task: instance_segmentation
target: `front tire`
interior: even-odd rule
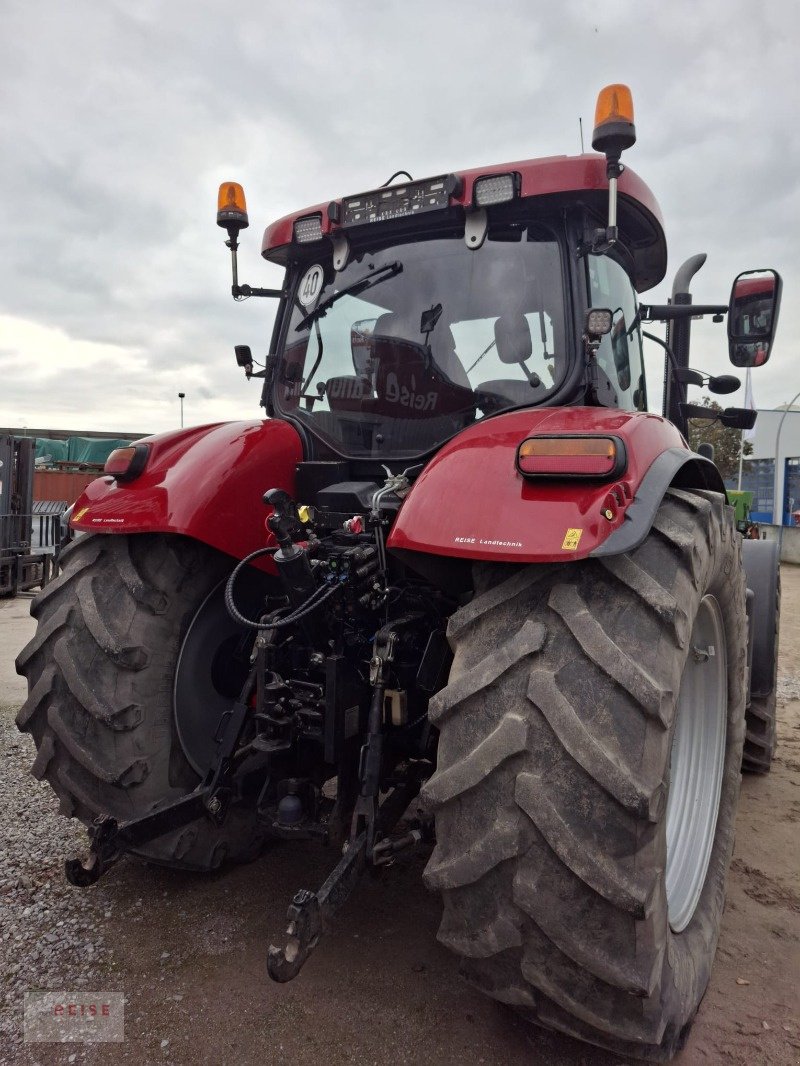
[[[774,617],[774,639],[772,645],[772,663],[771,668],[772,686],[768,696],[751,696],[751,701],[746,713],[746,729],[743,756],[742,770],[752,773],[765,774],[770,771],[777,743],[777,676],[779,645],[779,629],[781,594],[780,570],[778,565],[776,596],[776,609]]]
[[[78,538],[61,555],[62,572],[33,600],[31,612],[38,621],[37,633],[16,659],[17,670],[28,678],[29,694],[16,719],[20,730],[31,733],[38,752],[31,771],[38,779],[47,779],[60,799],[60,812],[89,824],[101,814],[123,821],[143,816],[162,803],[180,798],[195,788],[201,778],[187,758],[179,739],[174,712],[174,683],[186,636],[211,592],[232,569],[226,556],[185,537],[148,534],[135,536],[95,535]],[[244,861],[255,856],[263,845],[263,834],[250,813],[233,806],[222,828],[203,818],[139,847],[136,853],[153,862],[185,869],[212,870],[225,860]],[[220,695],[211,691],[195,693],[198,716]]]
[[[423,793],[436,816],[437,845],[426,871],[426,883],[443,894],[444,911],[438,939],[460,956],[466,977],[492,997],[512,1005],[531,1021],[618,1052],[655,1060],[667,1059],[681,1046],[708,983],[723,911],[725,878],[732,851],[743,742],[746,656],[745,594],[740,545],[731,510],[717,493],[669,491],[646,541],[630,555],[561,566],[477,567],[475,599],[452,617],[448,632],[455,656],[448,686],[431,702],[430,717],[440,730],[438,767]],[[687,776],[685,763],[669,774],[678,721],[687,712],[681,682],[707,652],[725,654],[718,801],[705,830],[710,833],[699,880],[678,867],[682,829],[692,797],[667,819],[671,785]],[[696,648],[693,642],[714,632],[724,634],[724,649]],[[669,820],[672,863],[666,850]]]

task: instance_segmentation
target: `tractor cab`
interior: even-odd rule
[[[587,404],[642,412],[647,406],[637,294],[661,281],[666,269],[666,246],[659,208],[645,183],[618,163],[621,151],[635,142],[631,96],[623,86],[613,86],[598,100],[593,145],[605,154],[525,161],[394,183],[286,216],[267,228],[262,245],[263,257],[287,268],[281,292],[239,286],[236,263],[237,235],[248,223],[243,191],[235,182],[221,185],[217,222],[227,230],[233,261],[233,296],[279,295],[281,299],[262,400],[268,412],[295,425],[309,443],[310,458],[411,459],[427,457],[457,433],[481,420],[514,409]],[[602,329],[593,334],[590,322],[602,321]]]
[[[583,156],[524,162],[387,187],[284,218],[265,231],[263,256],[288,268],[263,401],[269,412],[306,430],[316,457],[423,459],[463,429],[483,419],[511,409],[591,403],[637,411],[647,407],[636,291],[661,279],[667,254],[658,209],[648,189],[630,172],[623,177],[617,241],[606,249],[591,245],[606,203],[604,159]],[[611,309],[610,328],[594,350],[596,374],[587,373],[586,310],[598,306]]]
[[[666,357],[664,414],[687,435],[686,384],[704,384],[704,375],[688,370],[690,319],[708,313],[720,322],[727,311],[730,357],[736,366],[762,365],[768,357],[780,300],[780,277],[773,271],[751,271],[736,278],[729,305],[692,305],[687,283],[706,258],[697,255],[679,270],[670,305],[639,307],[638,295],[664,278],[667,252],[660,210],[650,189],[619,161],[623,151],[635,143],[632,100],[627,86],[611,85],[599,93],[592,144],[599,154],[531,160],[451,173],[417,181],[401,170],[381,187],[287,215],[265,229],[261,255],[286,269],[283,288],[275,291],[239,285],[236,256],[239,231],[249,225],[243,189],[231,181],[220,186],[217,223],[227,230],[232,257],[234,298],[262,295],[280,298],[261,401],[269,414],[297,427],[308,459],[424,460],[455,435],[479,421],[514,409],[585,406],[644,412],[647,408],[641,322],[669,322]],[[743,426],[750,413],[728,409],[728,423]],[[250,349],[236,359],[252,377]]]

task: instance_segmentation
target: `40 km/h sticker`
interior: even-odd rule
[[[301,280],[297,292],[297,298],[302,306],[306,308],[315,303],[319,296],[322,290],[324,281],[324,272],[321,265],[315,264],[307,271]]]
[[[583,531],[582,529],[568,528],[565,535],[562,545],[562,550],[569,551],[573,551],[577,550]]]

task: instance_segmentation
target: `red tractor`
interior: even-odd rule
[[[613,85],[599,95],[592,154],[525,161],[391,184],[290,215],[266,228],[262,255],[287,271],[280,291],[240,285],[236,270],[237,235],[249,223],[240,186],[221,186],[218,222],[228,230],[235,296],[277,299],[276,323],[263,371],[244,345],[235,354],[249,377],[262,377],[265,420],[210,425],[157,435],[118,451],[76,504],[62,570],[33,603],[39,631],[16,662],[31,688],[17,722],[39,749],[32,770],[91,831],[89,857],[66,864],[71,883],[89,885],[124,854],[197,871],[253,857],[270,838],[316,839],[333,847],[332,872],[319,891],[299,890],[291,902],[286,945],[269,949],[268,972],[280,982],[295,977],[363,870],[388,865],[401,850],[436,839],[424,879],[443,899],[440,941],[459,956],[467,979],[530,1020],[623,1053],[666,1060],[681,1046],[708,983],[722,916],[742,764],[766,772],[774,748],[778,599],[776,548],[767,542],[741,542],[718,469],[685,440],[688,384],[731,392],[736,379],[707,377],[688,366],[690,318],[706,314],[721,320],[729,306],[692,304],[687,285],[704,256],[681,267],[670,303],[641,305],[636,295],[664,278],[667,252],[658,205],[646,185],[619,160],[635,139],[630,91]],[[781,278],[761,270],[736,283],[729,342],[739,364],[768,354],[777,318]],[[647,411],[641,323],[668,322],[665,417]],[[752,425],[753,412],[729,408],[720,416],[727,425]],[[745,314],[750,288],[759,308]]]

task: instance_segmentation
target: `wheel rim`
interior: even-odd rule
[[[252,635],[231,618],[224,604],[224,580],[209,593],[191,620],[182,643],[175,674],[173,693],[174,718],[180,744],[192,768],[203,778],[215,759],[217,745],[214,738],[222,715],[231,708],[247,676],[249,651],[252,646]],[[253,589],[246,588],[239,596],[240,606],[257,613],[261,601]]]
[[[724,625],[719,605],[713,595],[702,598],[691,636],[689,656],[682,676],[676,714],[676,726],[671,750],[670,785],[666,815],[667,858],[666,867],[666,891],[669,922],[673,932],[679,933],[687,927],[696,909],[705,882],[714,841],[721,791],[727,727],[727,663]]]

